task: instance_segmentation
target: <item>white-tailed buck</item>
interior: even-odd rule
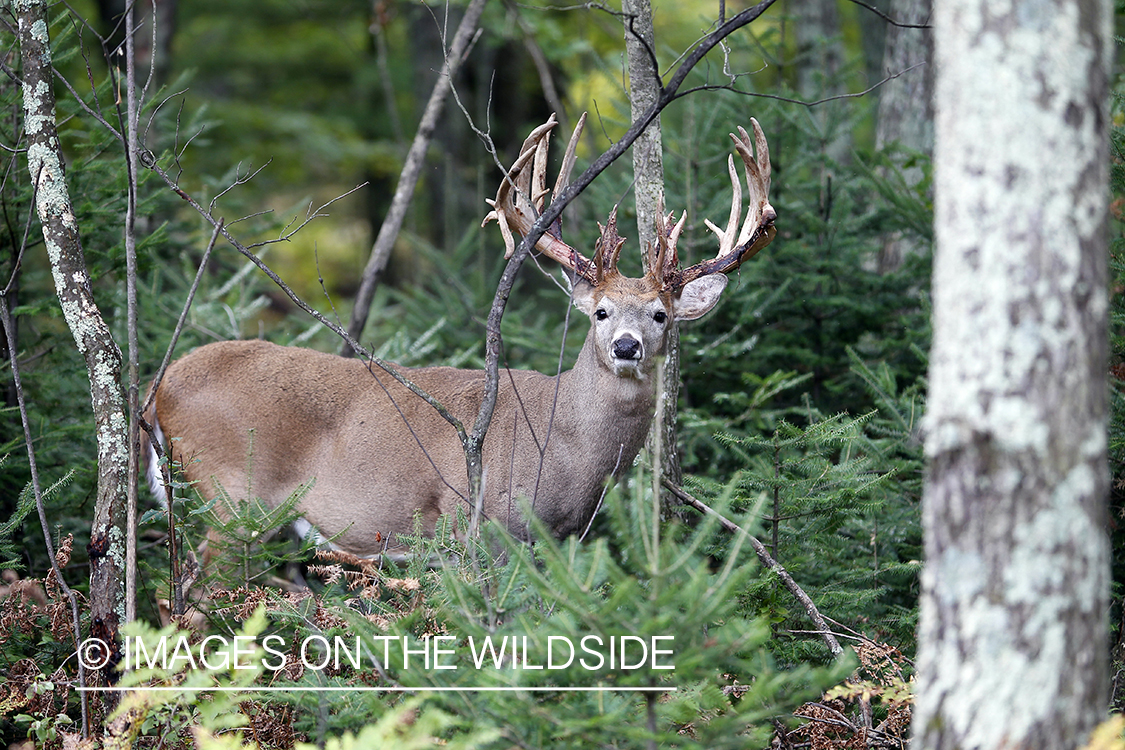
[[[248,493],[275,506],[301,483],[315,478],[315,485],[299,504],[304,518],[343,549],[364,556],[395,548],[396,534],[413,532],[417,513],[430,531],[441,514],[453,514],[459,506],[468,511],[466,461],[455,429],[426,402],[380,369],[358,360],[253,340],[210,343],[172,364],[158,390],[154,412],[185,475],[206,498],[216,495],[216,482],[235,497]],[[616,268],[622,241],[612,212],[589,260],[553,233],[544,234],[535,247],[567,268],[575,306],[590,317],[591,327],[574,368],[555,377],[529,371],[502,371],[497,405],[483,448],[483,515],[526,536],[519,498],[526,498],[546,526],[560,538],[585,529],[608,480],[628,469],[643,443],[655,409],[654,368],[673,320],[695,320],[716,305],[731,270],[773,240],[775,212],[768,201],[770,166],[766,139],[753,119],[754,143],[743,128],[732,139],[744,164],[749,197],[744,223],[739,181],[732,157],[728,162],[734,194],[729,221],[723,230],[707,222],[720,241],[717,257],[679,269],[675,245],[685,221],[661,216],[656,246],[647,249],[646,276],[626,278]],[[547,145],[554,117],[530,135],[501,186],[485,221],[498,220],[509,254],[514,248],[512,230],[525,235],[544,206]],[[486,381],[483,371],[430,367],[399,370],[467,425],[476,418]],[[581,124],[572,138],[555,193],[567,181]]]

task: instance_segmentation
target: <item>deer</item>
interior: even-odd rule
[[[207,500],[244,491],[274,508],[301,484],[315,480],[297,506],[304,520],[339,549],[371,558],[397,550],[399,535],[414,533],[419,520],[424,533],[432,534],[440,517],[468,508],[465,454],[454,428],[427,400],[366,361],[258,340],[209,342],[172,363],[158,387],[149,417],[175,452],[182,475]],[[624,240],[617,232],[614,207],[589,258],[563,241],[558,222],[535,243],[534,250],[562,266],[570,286],[571,302],[590,319],[590,330],[572,368],[553,376],[515,368],[502,372],[493,419],[483,445],[482,514],[525,541],[530,536],[524,510],[528,506],[551,534],[560,539],[586,530],[608,485],[627,472],[643,445],[655,411],[655,369],[673,322],[696,320],[715,307],[732,271],[773,241],[776,213],[768,198],[771,173],[768,145],[759,123],[751,117],[753,140],[742,126],[731,138],[743,164],[748,195],[745,221],[741,221],[742,193],[732,154],[727,158],[734,199],[725,228],[704,222],[719,237],[717,256],[680,269],[676,245],[688,215],[660,214],[655,245],[646,249],[648,270],[642,278],[628,278],[616,269]],[[509,257],[515,248],[515,234],[527,235],[544,207],[548,142],[557,121],[553,116],[530,134],[500,186],[482,225],[497,221]],[[486,389],[484,371],[439,366],[396,369],[462,422],[473,422]],[[557,196],[568,180],[584,116],[573,132],[554,191]],[[157,460],[149,454],[150,477]]]

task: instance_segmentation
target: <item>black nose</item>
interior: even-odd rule
[[[616,358],[628,360],[635,359],[639,357],[641,346],[640,342],[633,338],[628,336],[624,336],[615,341],[613,347],[613,353]]]

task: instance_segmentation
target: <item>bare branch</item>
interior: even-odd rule
[[[828,624],[811,599],[800,587],[784,567],[771,556],[763,544],[752,535],[746,534],[755,552],[764,566],[776,574],[794,597],[801,603],[809,617],[817,625],[818,633],[833,655],[837,657],[844,652],[832,632]],[[721,526],[729,532],[744,534],[745,530],[681,488],[665,481],[664,486],[684,503],[718,519]]]
[[[898,72],[888,75],[876,83],[861,91],[835,95],[812,101],[808,101],[772,94],[740,90],[729,85],[703,85],[690,88],[679,94],[678,98],[700,91],[711,90],[727,90],[742,95],[757,98],[770,99],[799,105],[811,108],[829,102],[838,100],[863,97],[887,83],[927,63],[919,62]]]
[[[882,11],[867,3],[862,0],[849,0],[849,1],[866,9],[872,12],[890,24],[901,28],[928,29],[932,28],[932,24],[916,24],[901,22],[894,19]]]
[[[215,208],[218,200],[234,189],[253,180],[258,174],[272,163],[272,157],[258,168],[243,174],[241,171],[242,164],[240,161],[235,167],[234,181],[226,187],[212,198],[208,206],[208,214],[213,214]]]
[[[486,0],[473,0],[466,9],[424,112],[413,142],[409,151],[389,210],[381,226],[362,276],[361,284],[356,296],[348,329],[349,336],[358,340],[365,326],[376,286],[398,235],[419,178],[425,155],[456,73],[475,35]],[[358,349],[345,347],[340,353],[347,356]]]

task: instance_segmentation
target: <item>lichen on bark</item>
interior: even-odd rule
[[[1105,536],[1107,319],[1105,223],[1107,204],[1107,105],[1111,14],[1106,0],[1062,0],[1046,3],[945,0],[935,4],[936,92],[934,322],[926,428],[927,481],[923,504],[926,552],[920,619],[915,741],[925,748],[1080,747],[1106,708],[1108,673],[1104,613],[1108,605],[1109,549]]]
[[[78,348],[85,360],[90,381],[91,403],[95,418],[98,464],[98,484],[91,533],[91,567],[90,604],[92,620],[111,637],[116,637],[117,625],[124,616],[123,578],[124,534],[123,526],[126,494],[127,422],[125,402],[120,380],[121,354],[93,297],[77,224],[65,180],[65,170],[56,128],[55,104],[51,84],[53,75],[45,3],[40,0],[17,0],[14,4],[17,17],[23,85],[23,101],[28,167],[35,190],[35,202],[60,306]]]

